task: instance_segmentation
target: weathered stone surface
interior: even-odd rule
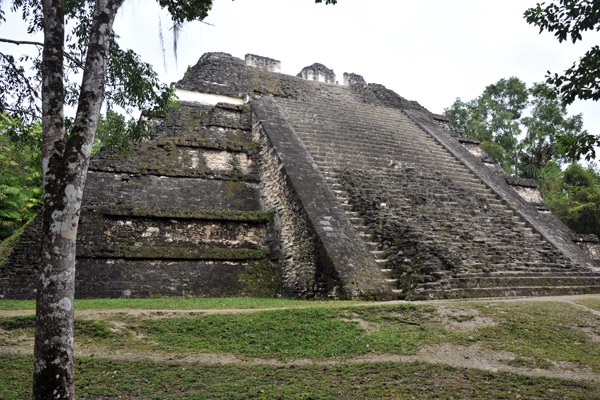
[[[293,276],[287,281],[299,283],[315,281],[329,296],[349,298],[385,298],[390,296],[391,292],[385,283],[384,278],[359,236],[354,230],[324,178],[313,163],[306,149],[283,118],[277,106],[272,98],[267,97],[254,102],[253,107],[259,126],[254,125],[255,138],[263,141],[263,148],[273,147],[273,152],[265,152],[263,159],[267,164],[262,175],[269,175],[272,187],[263,191],[272,207],[277,207],[282,218],[281,227],[284,248],[283,257],[289,261],[284,260],[283,274],[285,282],[286,270],[291,274],[297,274],[299,270],[306,275],[303,280]],[[307,257],[300,269],[294,258]]]
[[[258,185],[242,181],[187,178],[151,175],[139,175],[123,173],[111,173],[90,171],[84,194],[84,204],[97,205],[133,203],[145,206],[223,210],[260,210]]]
[[[315,63],[312,65],[304,68],[296,75],[299,77],[306,80],[322,82],[336,84],[336,77],[334,71],[319,63]]]
[[[222,104],[212,107],[183,103],[164,118],[153,121],[154,133],[149,140],[134,145],[133,150],[125,155],[102,150],[91,163],[84,195],[84,205],[78,231],[76,297],[214,296],[277,295],[280,291],[278,266],[269,261],[270,243],[274,241],[271,223],[273,212],[263,211],[260,200],[257,160],[258,148],[251,138],[249,108]],[[7,265],[1,267],[0,296],[19,298],[33,298],[36,287],[40,237],[38,223],[33,223],[26,231]]]
[[[249,66],[263,69],[270,72],[280,72],[281,68],[281,61],[273,59],[252,54],[245,54],[245,62],[247,66]]]
[[[76,294],[77,298],[100,297],[145,297],[168,296],[191,296],[208,297],[256,295],[256,280],[264,280],[266,288],[278,288],[276,271],[271,271],[269,267],[256,267],[261,263],[256,261],[244,262],[209,261],[167,260],[131,260],[108,258],[77,258]],[[276,289],[269,294],[276,294]]]

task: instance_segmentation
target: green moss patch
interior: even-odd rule
[[[133,204],[118,205],[98,207],[88,207],[88,212],[97,209],[101,214],[109,216],[146,217],[162,218],[189,219],[232,221],[255,222],[269,222],[273,218],[275,210],[265,211],[242,211],[220,210],[199,210],[180,208],[164,208],[160,207],[144,206]]]
[[[239,275],[239,279],[244,286],[244,292],[250,296],[259,297],[274,297],[281,293],[282,286],[280,276],[277,269],[272,266],[268,259],[264,258],[263,259],[249,262]]]
[[[324,359],[333,358],[346,358],[371,353],[414,354],[421,345],[442,340],[444,332],[433,319],[433,313],[422,307],[395,306],[382,308],[333,309],[319,308],[259,312],[251,314],[227,315],[209,315],[196,318],[167,318],[141,321],[139,330],[156,344],[156,349],[178,352],[225,352],[251,357],[291,359],[298,358]],[[368,321],[361,317],[368,314]]]
[[[264,258],[265,254],[261,250],[214,247],[187,247],[172,245],[174,246],[145,246],[141,247],[133,246],[120,246],[114,249],[111,255],[114,257],[118,257],[136,259],[167,259],[190,260],[258,260]]]

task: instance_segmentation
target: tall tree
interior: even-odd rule
[[[556,216],[576,233],[600,235],[600,177],[597,171],[592,167],[584,168],[577,164],[572,164],[563,171],[557,163],[550,161],[541,172],[541,183],[540,188],[544,196],[545,203]]]
[[[582,34],[587,31],[600,31],[600,0],[556,0],[549,4],[539,3],[534,7],[527,9],[524,14],[526,21],[540,28],[540,33],[544,31],[552,32],[560,42],[570,40],[574,43],[582,39]],[[600,46],[596,45],[586,52],[583,56],[561,75],[556,73],[548,75],[547,82],[561,97],[564,105],[570,104],[577,99],[585,100],[590,99],[597,101],[600,97]],[[573,136],[566,134],[561,134],[556,138],[563,153],[574,160],[584,156],[589,160],[595,157],[595,147],[600,145],[600,135],[585,135]]]
[[[493,160],[501,165],[506,171],[511,171],[515,164],[515,151],[521,131],[519,122],[523,111],[528,103],[528,93],[525,83],[515,77],[507,79],[502,79],[497,82],[486,87],[483,93],[477,98],[464,104],[459,98],[453,105],[444,111],[445,115],[449,117],[453,128],[464,132],[470,137],[477,139],[482,142],[482,146]]]
[[[563,157],[558,150],[556,138],[560,133],[576,138],[587,135],[583,128],[582,115],[568,116],[565,107],[545,84],[536,84],[530,89],[517,78],[513,77],[508,79],[502,79],[486,88],[480,97],[465,103],[458,99],[444,112],[454,129],[463,131],[470,137],[480,140],[484,149],[493,160],[501,165],[506,171],[515,175],[531,178],[537,178],[541,169],[551,160],[562,160]]]
[[[560,153],[557,143],[557,135],[568,135],[574,138],[586,133],[583,128],[582,114],[571,116],[567,115],[566,107],[562,104],[545,84],[536,84],[529,90],[531,99],[529,114],[520,120],[525,129],[525,134],[519,145],[519,169],[524,177],[537,178],[541,170],[550,160],[566,161],[564,155]]]
[[[0,52],[0,86],[0,111],[9,111],[24,117],[35,118],[41,108],[43,138],[42,142],[43,208],[43,234],[39,284],[37,293],[33,393],[35,399],[75,399],[73,351],[73,338],[75,259],[75,245],[83,190],[89,161],[103,101],[127,107],[166,109],[171,92],[160,86],[151,67],[143,62],[132,51],[123,51],[117,46],[112,28],[116,12],[125,0],[42,0],[13,0],[13,9],[20,9],[29,26],[29,32],[44,30],[44,44],[28,41],[0,40],[17,44],[32,44],[42,47],[41,72],[41,79],[32,78],[14,56]],[[176,26],[188,21],[205,19],[212,5],[212,0],[158,0],[159,5],[168,10]],[[76,104],[76,117],[65,127],[64,106],[69,103]],[[84,70],[81,84],[68,82],[66,73],[69,69]],[[325,4],[335,4],[337,0],[325,0]],[[0,8],[0,22],[4,20],[4,13]],[[107,83],[112,90],[105,93]],[[67,33],[65,27],[72,27]]]

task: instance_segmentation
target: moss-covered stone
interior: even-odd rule
[[[244,211],[222,210],[199,210],[180,208],[171,208],[147,206],[136,204],[121,204],[117,205],[90,207],[85,207],[86,212],[91,214],[95,211],[101,215],[110,216],[143,217],[181,219],[195,219],[204,220],[227,221],[255,222],[258,223],[268,222],[274,217],[275,210],[263,211]]]
[[[124,245],[111,249],[110,254],[111,257],[138,259],[147,259],[160,260],[164,259],[185,260],[257,260],[263,258],[266,254],[260,250],[240,248],[226,248],[213,246],[211,247],[203,247],[163,246],[151,246]]]
[[[272,266],[268,259],[264,258],[257,260],[248,262],[247,267],[238,274],[239,279],[244,288],[244,292],[249,296],[256,297],[274,297],[280,294],[282,290],[281,279],[278,269]]]

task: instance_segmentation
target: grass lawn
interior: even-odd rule
[[[328,307],[336,305],[352,304],[357,302],[347,301],[313,301],[271,298],[165,298],[143,299],[79,299],[75,300],[75,310],[113,309],[162,309],[166,310],[173,309],[187,310],[196,309],[242,309],[265,308],[296,307]],[[0,300],[0,310],[35,310],[35,300]]]
[[[357,305],[340,302],[309,302],[261,299],[152,299],[148,300],[86,300],[75,304],[79,309],[100,310],[103,303],[118,309],[145,308],[164,311],[149,313],[92,313],[76,319],[76,347],[95,352],[94,358],[77,358],[78,395],[80,399],[195,399],[208,398],[231,399],[259,398],[306,399],[369,399],[373,398],[458,399],[600,399],[600,380],[572,380],[521,375],[518,371],[560,371],[563,367],[600,377],[600,317],[572,304],[561,302],[446,302],[423,304]],[[418,360],[424,349],[443,348],[456,348],[456,357],[462,357],[461,350],[477,348],[480,354],[502,355],[500,360],[509,372],[494,372],[419,362],[381,362],[392,357],[412,357]],[[0,355],[0,399],[24,399],[30,396],[31,355]],[[0,349],[30,346],[34,331],[34,315],[0,317]],[[177,315],[170,314],[167,309],[256,308],[292,308],[229,313]],[[238,360],[220,365],[199,363],[193,356],[202,354]],[[122,351],[140,356],[125,361],[103,358],[102,354],[117,354]],[[0,307],[7,309],[24,309],[23,303],[0,301]],[[160,362],[152,359],[148,354],[168,355]],[[594,308],[590,298],[584,305]]]
[[[263,366],[210,366],[199,364],[136,362],[118,362],[95,359],[81,359],[76,362],[76,383],[79,399],[305,399],[529,399],[596,399],[600,388],[595,384],[557,379],[527,377],[506,373],[493,373],[469,369],[460,369],[424,363],[368,363],[332,366],[297,366],[285,367]],[[0,356],[0,398],[7,400],[31,398],[31,356]]]

